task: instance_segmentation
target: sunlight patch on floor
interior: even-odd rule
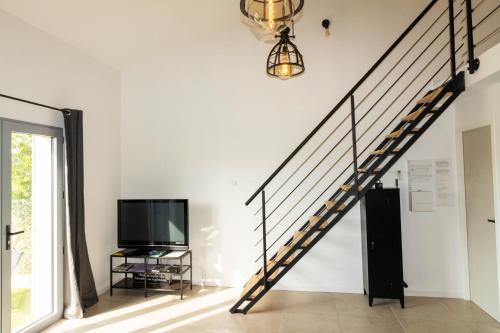
[[[221,313],[227,312],[237,296],[237,291],[233,289],[227,289],[212,291],[201,289],[193,297],[189,296],[181,301],[178,296],[169,295],[128,305],[126,303],[131,301],[129,297],[119,295],[107,298],[102,302],[111,302],[118,308],[83,319],[69,320],[63,320],[44,331],[48,333],[77,332],[165,332],[187,325],[191,325],[199,321]],[[120,307],[121,298],[126,306]]]

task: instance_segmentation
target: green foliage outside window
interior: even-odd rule
[[[32,136],[21,133],[13,133],[12,138],[12,200],[23,200],[31,199],[32,185]]]
[[[31,134],[13,132],[11,138],[11,158],[12,188],[11,221],[12,230],[24,230],[23,234],[18,235],[12,239],[12,251],[15,268],[13,274],[27,275],[31,274],[32,226],[32,144],[33,138]]]

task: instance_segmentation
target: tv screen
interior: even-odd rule
[[[118,200],[118,247],[123,248],[150,248],[173,247],[186,247],[189,245],[188,236],[188,200],[179,199],[171,200]]]

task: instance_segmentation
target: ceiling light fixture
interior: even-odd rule
[[[279,37],[280,39],[278,43],[273,47],[268,57],[267,64],[267,73],[272,76],[282,79],[287,79],[302,74],[305,70],[303,58],[296,45],[290,41],[290,38],[294,38],[295,36],[290,36],[290,28],[287,27],[282,30]]]
[[[285,22],[294,18],[302,9],[304,5],[304,0],[240,0],[240,7],[242,14],[257,24],[263,29],[275,33],[286,27]]]

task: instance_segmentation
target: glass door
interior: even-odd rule
[[[1,120],[1,217],[2,221],[1,258],[1,312],[2,332],[39,332],[41,328],[60,318],[62,313],[63,278],[62,271],[63,264],[62,243],[63,198],[62,165],[62,129],[7,120]]]

